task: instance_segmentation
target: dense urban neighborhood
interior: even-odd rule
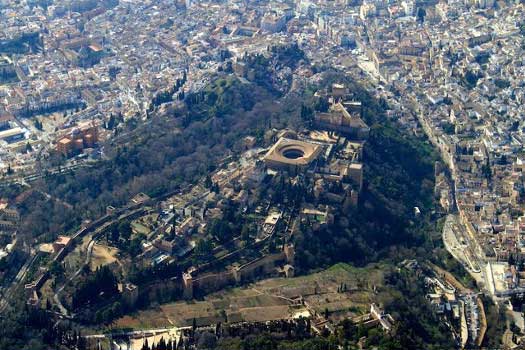
[[[524,88],[525,5],[519,1],[469,0],[174,0],[0,0],[0,349],[258,349],[520,349],[525,342],[525,156]]]

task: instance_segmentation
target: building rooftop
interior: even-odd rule
[[[320,145],[303,141],[284,138],[280,138],[270,149],[264,157],[265,162],[270,166],[305,166],[315,160],[320,153],[322,149]]]

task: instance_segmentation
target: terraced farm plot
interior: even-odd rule
[[[247,286],[224,290],[210,295],[201,301],[182,301],[162,305],[154,310],[142,311],[117,320],[115,326],[119,328],[143,329],[176,326],[190,326],[195,318],[197,325],[206,325],[221,322],[264,321],[290,318],[294,315],[314,313],[321,314],[327,309],[337,320],[358,315],[368,312],[370,303],[375,302],[373,288],[383,285],[383,267],[356,268],[343,264],[338,264],[326,270],[309,275],[292,278],[274,278],[263,280]],[[304,304],[297,301],[302,298]]]

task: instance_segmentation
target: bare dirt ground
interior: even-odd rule
[[[44,243],[39,246],[39,251],[46,253],[53,253],[53,248],[52,244],[48,243]]]
[[[93,251],[90,264],[90,268],[93,272],[99,267],[111,264],[117,261],[118,248],[110,247],[105,245],[95,244],[93,248]]]

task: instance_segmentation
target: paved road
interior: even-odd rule
[[[462,299],[465,305],[465,312],[468,329],[469,338],[471,343],[473,343],[477,340],[480,327],[480,319],[478,307],[477,302],[477,294],[468,294],[464,296],[463,295]]]
[[[145,330],[141,330],[126,332],[117,332],[109,334],[96,334],[83,336],[88,339],[102,339],[107,337],[111,335],[114,336],[127,336],[131,337],[136,336],[143,336],[147,337],[168,332],[181,332],[184,330],[188,330],[193,327],[178,327],[164,328]],[[214,329],[214,327],[199,327],[199,329],[207,328]]]
[[[26,261],[17,274],[13,280],[10,285],[5,291],[1,300],[0,301],[0,313],[4,311],[9,304],[9,302],[17,291],[20,284],[24,279],[27,274],[27,272],[32,265],[36,259],[38,255],[34,252]]]
[[[93,165],[94,162],[82,162],[74,164],[53,168],[48,170],[47,173],[35,173],[29,174],[22,176],[15,176],[8,178],[3,178],[0,182],[0,186],[5,186],[18,183],[21,184],[26,185],[29,183],[45,177],[55,175],[69,171],[85,167],[89,167]]]

